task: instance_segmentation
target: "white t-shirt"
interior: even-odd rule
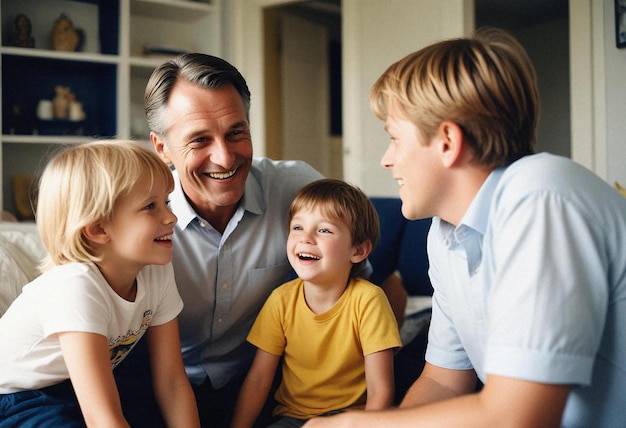
[[[120,363],[143,335],[149,326],[163,324],[175,318],[184,306],[177,290],[171,264],[163,266],[151,265],[141,270],[137,277],[137,294],[134,302],[126,301],[113,291],[95,265],[90,263],[71,263],[55,267],[25,286],[20,294],[0,320],[0,393],[8,393],[38,389],[59,383],[70,378],[56,333],[70,331],[90,332],[106,336],[108,341],[112,367]]]

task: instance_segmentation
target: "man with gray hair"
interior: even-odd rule
[[[255,348],[246,342],[246,337],[261,307],[272,290],[290,278],[291,270],[286,254],[289,206],[296,192],[306,184],[322,177],[315,169],[301,161],[278,161],[254,157],[249,124],[250,93],[245,80],[236,68],[222,59],[205,54],[194,53],[181,55],[159,66],[152,74],[145,92],[145,108],[152,144],[163,161],[173,166],[176,185],[170,196],[171,208],[178,218],[173,239],[173,263],[177,285],[185,306],[179,317],[182,352],[186,370],[194,390],[203,426],[219,427],[228,425],[238,392],[254,355]]]

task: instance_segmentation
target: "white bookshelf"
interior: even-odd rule
[[[2,28],[2,43],[0,47],[1,87],[0,184],[1,189],[0,208],[16,214],[13,190],[13,176],[21,174],[37,175],[51,154],[61,145],[79,143],[103,137],[143,140],[148,139],[148,130],[143,111],[143,93],[148,77],[155,67],[175,54],[144,55],[144,47],[159,48],[172,51],[201,52],[221,56],[221,0],[192,1],[184,0],[0,0],[0,20]],[[40,99],[52,100],[56,84],[68,86],[83,105],[86,115],[85,120],[75,123],[64,120],[39,120],[35,112]],[[55,21],[63,12],[86,34],[82,50],[78,52],[55,51],[52,47],[51,31]],[[14,17],[19,13],[27,14],[32,24],[32,35],[35,39],[35,48],[9,46],[9,33]]]

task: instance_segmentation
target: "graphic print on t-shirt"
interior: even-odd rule
[[[152,317],[152,310],[150,309],[144,312],[142,321],[138,330],[130,330],[124,335],[109,340],[109,348],[112,367],[115,368],[126,356],[130,352],[137,342],[143,335],[151,323]]]

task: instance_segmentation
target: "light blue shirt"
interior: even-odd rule
[[[288,232],[288,212],[290,203],[299,189],[306,184],[323,177],[307,164],[297,161],[273,161],[266,158],[254,158],[242,201],[222,234],[195,213],[183,194],[178,176],[175,171],[176,186],[170,197],[171,208],[178,218],[174,234],[173,263],[177,285],[185,306],[179,317],[183,357],[187,373],[193,383],[202,383],[208,375],[214,388],[222,388],[232,378],[245,372],[254,354],[254,348],[246,342],[246,337],[261,307],[272,290],[287,280],[291,271],[286,254],[286,243]]]
[[[547,154],[524,157],[507,168],[493,171],[479,191],[459,225],[455,227],[438,218],[434,219],[428,241],[431,280],[434,288],[432,321],[426,358],[433,365],[454,369],[474,369],[482,381],[489,374],[543,383],[575,385],[568,399],[562,422],[567,427],[614,427],[623,425],[626,406],[626,200],[600,178],[568,159]]]

